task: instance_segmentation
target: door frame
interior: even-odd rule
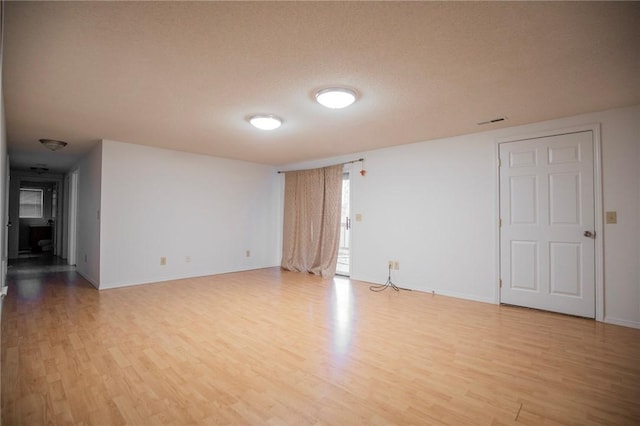
[[[342,174],[342,181],[344,182],[346,175],[346,179],[349,183],[349,210],[350,208],[349,215],[349,223],[351,223],[353,214],[352,213],[352,204],[351,200],[352,196],[351,183],[351,168],[344,167]],[[350,230],[352,226],[350,226],[348,235],[346,238],[348,239],[347,244],[349,251],[349,270],[347,275],[344,275],[336,273],[336,274],[342,277],[351,278],[352,269],[351,258],[352,260],[351,251],[351,234]],[[341,202],[345,198],[341,198]]]
[[[63,231],[63,221],[61,218],[67,213],[65,206],[62,206],[61,201],[64,197],[63,178],[63,174],[49,173],[38,174],[23,170],[15,169],[10,171],[10,179],[11,183],[10,187],[14,188],[14,193],[12,198],[10,193],[8,212],[8,216],[9,220],[14,219],[15,224],[9,229],[13,234],[8,238],[12,239],[15,245],[19,246],[19,192],[22,185],[23,181],[32,182],[52,182],[56,183],[58,190],[58,207],[63,209],[55,214],[59,215],[55,221],[55,232],[58,238],[67,238]],[[8,252],[9,259],[18,259],[18,247],[12,247],[14,253]],[[55,244],[53,254],[57,256],[62,256]]]
[[[506,143],[588,131],[592,131],[593,140],[594,194],[594,226],[596,234],[595,245],[595,269],[594,273],[595,283],[595,321],[604,322],[604,237],[602,183],[601,140],[601,123],[594,123],[577,126],[567,127],[529,133],[520,134],[496,139],[494,152],[496,168],[495,180],[496,184],[496,225],[495,229],[496,253],[496,272],[495,303],[500,305],[501,293],[500,288],[501,270],[500,257],[501,259],[500,230],[500,178],[499,149],[501,144]]]
[[[78,169],[75,169],[67,175],[68,179],[68,204],[67,211],[68,209],[67,220],[68,224],[67,229],[67,265],[77,265],[77,227],[78,205]]]
[[[10,187],[10,158],[7,154],[4,175],[4,199],[0,201],[2,202],[1,217],[0,221],[2,222],[0,225],[4,227],[4,231],[2,245],[1,273],[0,280],[0,288],[5,287],[6,285],[6,277],[8,270],[8,261],[9,259],[8,244],[10,228],[9,224],[10,220],[9,211]]]

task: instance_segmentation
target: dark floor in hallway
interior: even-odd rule
[[[9,281],[13,278],[24,278],[27,276],[51,272],[60,272],[75,271],[76,269],[75,265],[68,265],[66,260],[56,256],[45,254],[37,257],[22,258],[9,260],[7,274],[7,280]]]

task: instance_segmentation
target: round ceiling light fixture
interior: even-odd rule
[[[49,139],[39,139],[40,142],[43,146],[52,151],[56,151],[63,148],[67,146],[67,142],[57,140]]]
[[[282,119],[274,115],[253,115],[249,118],[249,122],[255,127],[262,130],[272,130],[276,129],[282,125]]]
[[[351,89],[336,87],[319,90],[316,94],[315,97],[318,103],[328,108],[335,109],[342,109],[354,103],[356,99],[356,92]]]

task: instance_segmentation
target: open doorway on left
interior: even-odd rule
[[[65,220],[63,175],[55,173],[37,173],[19,170],[10,170],[9,209],[8,246],[9,270],[19,264],[56,265],[64,264],[65,255],[63,250],[66,245],[64,227]]]
[[[53,256],[55,252],[55,246],[56,234],[55,223],[57,219],[56,210],[58,191],[56,182],[36,182],[22,181],[19,191],[18,252],[18,258],[29,258]]]

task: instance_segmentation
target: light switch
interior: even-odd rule
[[[609,224],[616,224],[617,222],[617,212],[615,211],[608,211],[610,212],[606,212],[606,223]]]
[[[361,222],[362,220],[362,214],[359,214],[359,213],[355,215],[355,218],[356,222]]]

